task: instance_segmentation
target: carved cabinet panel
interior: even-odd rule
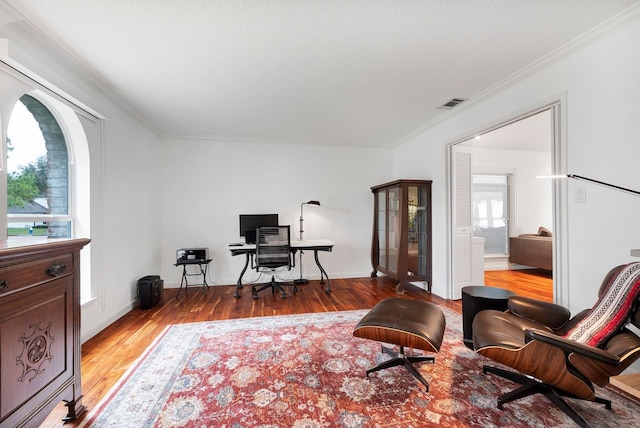
[[[0,426],[37,426],[61,400],[66,400],[69,411],[66,419],[75,419],[84,409],[81,403],[80,358],[79,251],[89,240],[66,240],[59,242],[29,246],[6,248],[0,248]]]

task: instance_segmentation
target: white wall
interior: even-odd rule
[[[208,247],[213,261],[210,266],[211,278],[216,285],[234,285],[244,264],[244,257],[231,257],[226,245],[240,241],[238,214],[277,213],[281,224],[291,224],[292,237],[299,237],[300,203],[311,200],[320,200],[321,206],[304,206],[304,239],[332,239],[336,244],[332,253],[320,253],[320,260],[331,278],[368,276],[371,272],[370,249],[373,215],[373,197],[369,187],[391,180],[392,150],[257,143],[222,142],[199,140],[170,140],[162,141],[161,222],[160,230],[162,262],[160,272],[167,288],[179,286],[182,269],[174,266],[177,249],[188,247]],[[303,264],[305,278],[320,278],[311,252],[306,252]],[[244,275],[246,280],[256,279],[256,273],[249,271]]]
[[[161,175],[158,137],[135,121],[128,113],[102,102],[102,111],[108,117],[102,154],[92,151],[91,156],[98,156],[102,161],[103,171],[100,187],[92,186],[91,192],[101,195],[101,212],[92,213],[92,222],[99,222],[99,231],[91,237],[91,246],[100,245],[100,259],[92,263],[92,269],[98,269],[99,277],[95,289],[96,299],[83,305],[82,320],[83,341],[88,339],[133,308],[135,304],[137,278],[159,271],[160,262],[160,228],[159,201],[161,197]]]
[[[563,172],[570,172],[640,189],[640,170],[637,166],[640,155],[640,98],[630,94],[640,94],[640,56],[636,55],[640,29],[637,10],[631,24],[619,26],[607,37],[576,50],[564,58],[530,70],[513,83],[479,100],[471,100],[456,112],[398,147],[395,153],[395,169],[406,174],[431,174],[434,182],[434,293],[448,296],[448,275],[446,169],[446,145],[558,100],[562,101],[561,135],[565,149],[561,162]],[[640,223],[637,219],[640,209],[640,198],[593,186],[587,186],[587,203],[576,204],[566,194],[573,195],[574,186],[583,184],[572,181],[564,184],[562,214],[562,228],[566,234],[566,246],[561,249],[565,259],[566,278],[557,278],[568,291],[564,298],[573,312],[592,305],[601,280],[608,270],[616,264],[632,261],[628,250],[640,247]]]
[[[503,171],[507,169],[513,171],[515,191],[515,212],[511,213],[513,228],[509,231],[511,236],[516,236],[527,233],[536,233],[541,225],[553,231],[552,202],[552,180],[536,179],[536,176],[551,175],[551,156],[550,152],[485,149],[473,146],[473,169],[491,170],[492,168]]]
[[[27,40],[11,26],[1,26],[0,36],[9,40],[9,53],[11,59],[67,96],[74,98],[106,118],[102,138],[92,138],[88,141],[90,158],[91,223],[89,236],[76,236],[90,238],[91,278],[94,298],[82,307],[81,337],[84,342],[133,308],[137,278],[146,274],[158,271],[160,266],[160,221],[158,210],[160,195],[159,140],[136,116],[128,107],[110,96],[109,88],[93,86],[73,64],[60,64],[54,50],[47,49],[46,45]],[[82,257],[88,256],[88,251],[83,251]]]

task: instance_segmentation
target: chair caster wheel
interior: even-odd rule
[[[294,295],[297,294],[298,289],[296,289],[298,288],[294,286],[293,289],[293,293]]]
[[[287,297],[286,293],[282,293],[281,297],[282,299],[286,299]]]
[[[253,300],[257,300],[258,299],[258,295],[256,294],[253,295]]]

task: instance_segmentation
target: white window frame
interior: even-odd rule
[[[53,104],[56,100],[49,101],[46,96],[42,96],[38,90],[24,93],[36,99],[45,106],[55,119],[63,135],[67,152],[67,158],[68,162],[67,167],[68,174],[67,181],[67,214],[13,214],[7,213],[6,217],[6,221],[3,227],[6,232],[9,223],[30,222],[69,222],[70,226],[69,233],[69,238],[74,238],[74,232],[75,209],[74,162],[74,155],[68,131],[64,121],[60,116],[56,108]],[[7,166],[7,153],[6,150],[3,154],[2,164]],[[3,167],[0,173],[3,177],[6,181],[7,169]],[[6,204],[7,196],[6,194],[3,197]],[[19,98],[14,105],[21,102]],[[7,120],[11,121],[11,115]]]

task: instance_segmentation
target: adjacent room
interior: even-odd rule
[[[0,0],[0,196],[0,217],[6,222],[0,233],[0,426],[283,426],[632,426],[640,417],[640,168],[640,56],[640,0],[566,0],[553,2],[516,0],[303,1]]]
[[[472,213],[473,239],[480,242],[483,257],[482,272],[486,285],[496,285],[548,301],[553,301],[553,232],[553,211],[552,180],[535,178],[550,175],[553,168],[554,141],[559,138],[554,135],[552,109],[545,109],[540,112],[509,122],[480,134],[460,144],[470,145],[472,149]],[[481,283],[473,279],[474,284]]]

